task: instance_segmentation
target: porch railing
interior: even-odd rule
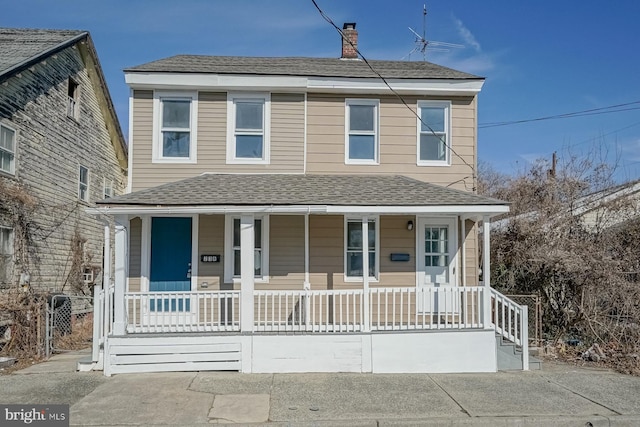
[[[492,322],[497,333],[501,335],[508,340],[518,345],[523,345],[524,341],[528,341],[528,324],[527,307],[518,304],[509,298],[491,288]]]
[[[308,291],[302,290],[280,291],[254,291],[255,321],[255,331],[264,332],[294,332],[298,331],[321,332],[354,332],[361,331],[364,323],[363,298],[363,290],[324,290]]]
[[[437,329],[482,329],[484,325],[482,312],[484,294],[486,291],[484,287],[465,287],[449,286],[435,287],[430,286],[418,288],[414,287],[392,288],[372,288],[370,299],[371,330],[376,331],[399,330]]]
[[[127,324],[127,331],[143,333],[170,332],[201,332],[240,331],[240,291],[209,291],[205,292],[131,292],[125,293]]]
[[[362,289],[334,290],[256,290],[253,295],[253,323],[251,329],[243,332],[283,332],[340,333],[371,331],[431,330],[454,329],[481,329],[493,327],[506,338],[521,345],[523,332],[520,327],[526,320],[520,306],[495,291],[491,291],[492,323],[487,326],[484,305],[488,290],[484,287],[428,286],[420,288],[412,287],[371,288],[367,296]],[[178,292],[125,292],[127,333],[189,332],[237,332],[241,330],[240,319],[240,310],[252,310],[251,305],[241,307],[241,290],[228,291]]]

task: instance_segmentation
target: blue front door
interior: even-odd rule
[[[149,291],[154,292],[172,291],[177,292],[187,292],[191,290],[192,235],[192,219],[181,217],[153,217],[151,227],[151,251]],[[159,299],[152,299],[150,309],[154,311],[190,311],[190,300],[185,298]]]

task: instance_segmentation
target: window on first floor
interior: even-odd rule
[[[379,104],[378,100],[365,100],[348,99],[346,102],[346,120],[345,163],[350,164],[378,164],[379,146],[378,123],[379,113],[378,108]]]
[[[269,163],[270,153],[269,129],[270,125],[270,98],[268,94],[228,94],[228,126],[227,163]]]
[[[363,243],[362,220],[356,219],[347,219],[345,229],[345,270],[347,278],[363,278]],[[368,243],[369,277],[376,280],[378,274],[378,244],[377,240],[378,232],[378,221],[374,219],[368,219]]]
[[[443,101],[420,101],[418,104],[418,144],[417,150],[418,156],[418,165],[446,165],[450,164],[450,149],[451,143],[450,120],[450,103]]]
[[[0,125],[0,170],[11,174],[15,174],[15,150],[16,146],[15,141],[15,131],[3,125]]]
[[[254,221],[254,274],[257,279],[263,280],[268,274],[268,220],[265,218],[256,218]],[[240,217],[227,217],[228,225],[227,230],[230,235],[230,244],[227,251],[226,257],[228,261],[227,281],[234,279],[239,279],[241,275],[241,241],[240,226],[241,222]]]
[[[13,256],[13,229],[5,227],[0,227],[0,283],[10,280],[12,268]]]
[[[87,167],[80,165],[79,170],[78,193],[78,198],[83,201],[88,202],[89,200],[89,170]]]

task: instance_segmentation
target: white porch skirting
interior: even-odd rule
[[[113,337],[108,339],[105,360],[105,375],[120,373],[178,371],[232,370],[249,373],[338,372],[387,373],[443,373],[466,372],[495,372],[497,367],[494,329],[484,330],[467,330],[373,333],[282,335],[178,335]]]

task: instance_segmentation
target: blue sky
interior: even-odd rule
[[[529,162],[540,157],[550,158],[555,150],[563,160],[569,155],[594,150],[617,166],[617,180],[640,179],[640,57],[637,53],[640,39],[637,23],[640,13],[640,0],[622,0],[510,1],[440,0],[427,2],[427,39],[465,45],[462,49],[427,52],[427,60],[486,77],[486,82],[479,98],[479,158],[508,173],[519,171]],[[92,34],[123,129],[127,132],[128,90],[121,69],[176,54],[336,57],[340,55],[340,37],[320,16],[309,0],[153,0],[20,0],[4,4],[0,26],[13,27],[84,29]],[[414,38],[407,27],[422,31],[422,0],[316,0],[326,13],[339,25],[345,22],[357,22],[360,50],[367,58],[396,60],[405,57],[414,47]],[[633,103],[614,112],[573,118],[540,121],[507,126],[482,128],[484,124],[542,117]],[[422,60],[421,54],[413,54],[410,60]]]

